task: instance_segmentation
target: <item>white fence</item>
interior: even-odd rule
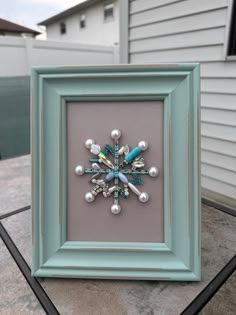
[[[35,40],[30,38],[14,38],[0,37],[0,77],[13,76],[25,76],[29,75],[31,66],[75,65],[92,64],[112,64],[119,63],[119,51],[118,47],[99,46],[74,43],[69,43],[50,41]]]

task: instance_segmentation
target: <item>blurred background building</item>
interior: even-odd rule
[[[23,37],[30,37],[34,38],[41,33],[37,31],[29,28],[12,22],[5,19],[0,18],[0,36],[4,36]]]
[[[117,45],[119,41],[119,6],[117,0],[112,1],[94,0],[88,0],[47,19],[37,25],[46,26],[47,39],[52,40],[84,43],[88,44],[111,45]]]

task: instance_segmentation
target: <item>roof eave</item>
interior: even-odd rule
[[[41,34],[41,32],[36,31],[32,31],[28,30],[30,31],[24,30],[19,31],[21,30],[12,30],[1,28],[0,27],[0,32],[16,33],[23,34],[34,34],[36,36]]]
[[[37,25],[42,26],[47,26],[47,25],[57,21],[66,17],[67,16],[68,16],[76,11],[84,10],[85,9],[89,7],[98,2],[104,1],[102,0],[88,0],[86,1],[81,3],[68,9],[57,14],[45,20],[38,23],[37,24]]]

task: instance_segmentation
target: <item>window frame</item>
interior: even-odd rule
[[[84,13],[80,15],[79,20],[79,27],[81,30],[86,28],[86,14]],[[84,25],[83,27],[81,23],[84,23]]]
[[[115,6],[114,2],[106,4],[103,7],[103,14],[104,22],[109,22],[113,21],[115,17],[114,14],[114,10]],[[112,8],[112,16],[106,16],[106,11],[111,10]]]
[[[229,33],[229,37],[227,51],[227,56],[230,57],[236,57],[236,1],[234,0],[232,4],[231,19],[230,18]]]
[[[63,35],[67,33],[67,29],[66,24],[63,20],[61,23],[60,21],[60,34]]]

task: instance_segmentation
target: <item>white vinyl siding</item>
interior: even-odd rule
[[[231,1],[229,0],[129,0],[129,7],[128,54],[130,63],[181,62],[201,62],[201,68],[201,147],[202,187],[225,196],[236,199],[236,60],[226,61],[225,54],[225,49],[228,33],[229,13]]]
[[[74,42],[82,44],[107,45],[105,46],[117,45],[119,41],[119,11],[118,4],[117,0],[113,0],[113,18],[108,17],[108,20],[104,21],[104,1],[97,2],[83,10],[76,10],[69,15],[65,17],[63,21],[66,25],[66,34],[60,34],[59,28],[60,24],[60,21],[55,20],[55,21],[47,25],[47,39],[54,41]]]

